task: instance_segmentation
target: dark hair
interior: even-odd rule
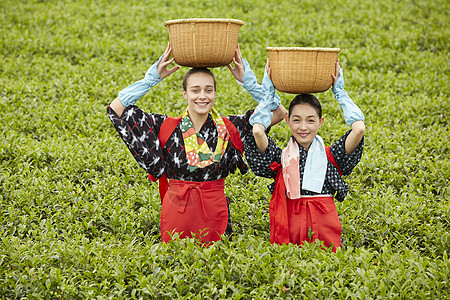
[[[216,90],[216,81],[214,75],[208,68],[204,67],[195,67],[191,69],[185,74],[183,81],[183,90],[186,91],[187,87],[187,82],[190,76],[197,73],[204,73],[209,75],[213,78],[214,84],[214,90]]]
[[[321,105],[319,101],[314,95],[310,94],[298,94],[300,95],[296,95],[290,103],[289,108],[289,116],[291,115],[292,111],[296,105],[302,104],[305,103],[311,105],[316,111],[320,119],[322,116],[322,109]]]

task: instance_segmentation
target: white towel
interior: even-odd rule
[[[322,191],[328,164],[323,139],[317,135],[311,144],[308,150],[303,179],[302,189],[318,193]],[[285,182],[287,195],[291,199],[297,199],[301,197],[300,181],[299,158],[299,149],[298,144],[292,136],[287,147],[282,152],[281,160],[283,176]]]

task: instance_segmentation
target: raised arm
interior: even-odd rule
[[[268,138],[265,132],[265,127],[262,125],[258,123],[255,123],[253,126],[253,134],[257,147],[260,152],[260,153],[264,153],[268,146]]]
[[[251,118],[249,123],[253,125],[253,133],[258,150],[263,154],[267,148],[269,142],[267,136],[265,132],[267,127],[273,125],[272,123],[275,121],[281,121],[287,114],[286,109],[281,105],[279,97],[275,97],[275,89],[271,80],[270,79],[270,70],[269,59],[267,59],[267,63],[265,69],[264,77],[262,86],[264,91],[264,98],[260,102]],[[268,118],[272,113],[272,122],[269,125]],[[275,107],[277,107],[273,114],[271,110]]]
[[[109,106],[111,107],[111,108],[119,117],[122,116],[123,113],[126,107],[121,103],[119,98],[117,97],[116,99],[111,102]]]
[[[119,96],[114,100],[110,104],[110,106],[119,117],[122,115],[125,108],[136,103],[138,99],[147,93],[150,89],[161,81],[168,76],[179,69],[179,66],[175,66],[169,70],[167,67],[175,59],[169,59],[172,51],[169,43],[164,53],[159,59],[159,60],[150,67],[146,73],[144,79],[138,81],[119,92]]]
[[[238,83],[244,87],[250,94],[255,101],[259,103],[263,100],[267,91],[263,85],[258,84],[255,73],[254,73],[249,64],[244,58],[243,60],[239,46],[236,49],[235,56],[233,59],[234,67],[230,63],[228,67],[230,71]],[[264,126],[272,126],[278,123],[283,120],[287,112],[285,108],[281,105],[281,101],[278,95],[277,95],[273,89],[273,95],[276,100],[271,108],[273,114],[266,117],[269,118],[265,121],[268,123]]]
[[[345,120],[347,124],[351,126],[352,130],[346,139],[345,144],[345,150],[347,154],[352,154],[359,144],[364,135],[365,131],[364,116],[362,112],[358,106],[351,100],[344,88],[344,83],[343,72],[339,65],[339,60],[336,63],[336,72],[337,76],[333,74],[331,75],[333,79],[333,86],[332,91],[335,97],[338,101],[340,105],[343,110]]]
[[[260,153],[264,153],[268,145],[268,138],[266,134],[266,129],[263,124],[255,123],[254,122],[252,131],[255,139],[256,144]],[[270,127],[278,123],[282,120],[284,119],[288,112],[287,111],[282,104],[280,104],[277,109],[272,112],[273,114],[271,121]]]
[[[268,127],[270,127],[278,123],[284,119],[285,119],[285,116],[287,116],[288,112],[284,106],[280,103],[280,104],[277,109],[273,111],[273,115],[270,126]]]

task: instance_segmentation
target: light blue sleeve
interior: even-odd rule
[[[243,59],[242,59],[244,67],[245,72],[243,78],[244,87],[250,94],[255,101],[259,103],[263,99],[264,95],[264,91],[262,85],[259,85],[257,82],[256,76],[252,69],[251,69],[249,64],[247,60]]]
[[[332,87],[332,91],[343,111],[345,122],[350,126],[356,121],[360,120],[364,122],[364,115],[361,110],[350,98],[344,88],[344,82],[343,71],[340,67],[338,79]]]
[[[263,93],[263,97],[256,108],[249,121],[251,125],[258,123],[262,125],[266,128],[270,125],[273,115],[273,110],[277,109],[281,102],[280,98],[276,95],[274,86],[268,75],[265,70],[263,81],[261,86]]]
[[[251,68],[247,60],[243,59],[242,59],[244,67],[244,71],[245,71],[243,78],[243,83],[244,88],[248,91],[254,100],[259,103],[263,99],[266,91],[264,90],[268,88],[268,86],[264,87],[264,86],[257,83],[256,75],[255,74]],[[274,92],[274,97],[275,97],[279,100],[280,100],[279,96]],[[269,79],[270,85],[274,86],[273,85]]]
[[[146,94],[150,89],[150,88],[154,86],[163,80],[159,78],[160,76],[157,70],[158,64],[162,60],[163,56],[161,56],[158,61],[153,64],[148,70],[145,75],[144,79],[140,80],[120,91],[118,97],[121,103],[126,107],[130,106],[135,104],[139,98]]]

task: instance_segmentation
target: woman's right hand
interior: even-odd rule
[[[170,58],[172,51],[170,44],[169,42],[168,45],[164,53],[162,58],[157,67],[157,71],[159,75],[159,79],[162,79],[170,75],[176,71],[181,67],[177,66],[176,66],[170,69],[170,70],[167,68],[169,64],[173,62],[175,58]]]

